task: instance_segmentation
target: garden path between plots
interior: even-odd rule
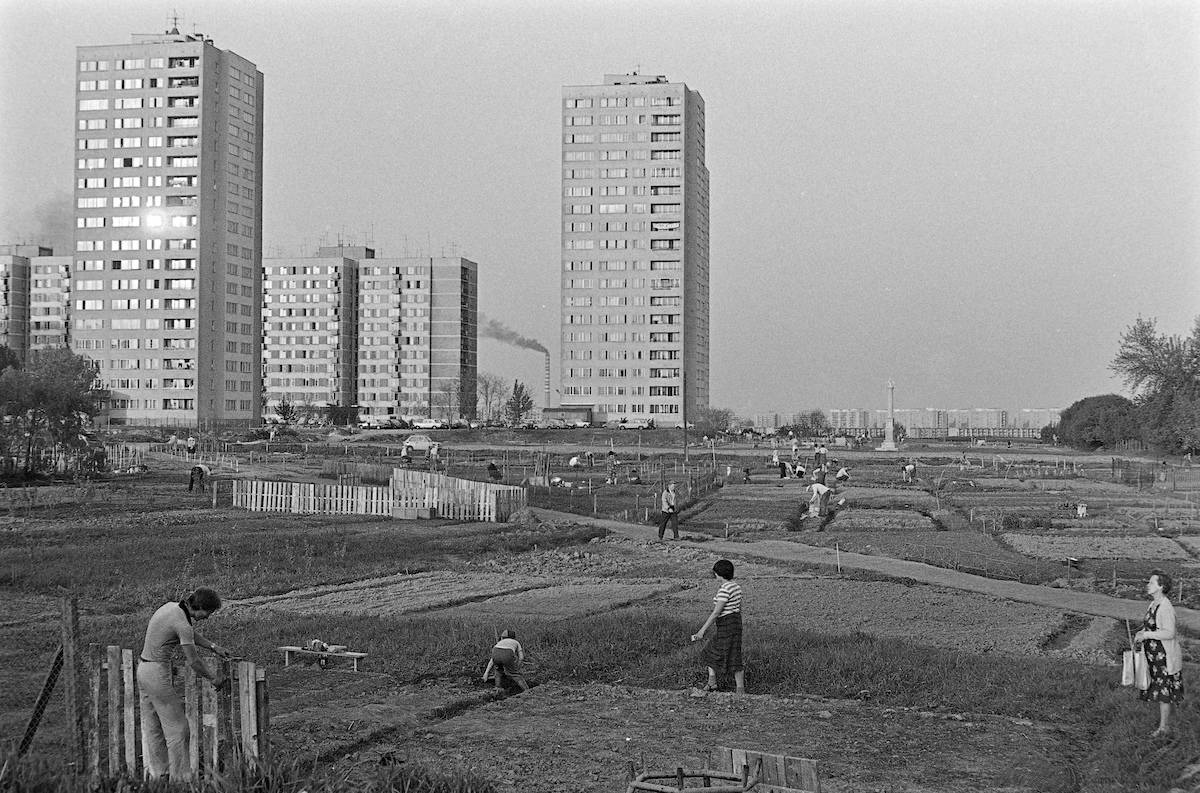
[[[921,583],[981,593],[1023,602],[1097,616],[1128,620],[1139,625],[1147,607],[1146,601],[1133,601],[1106,595],[989,578],[912,561],[860,554],[781,540],[735,541],[714,540],[692,541],[685,538],[677,542],[722,556],[779,562],[834,566],[877,573],[891,577],[911,579]],[[657,527],[589,517],[535,508],[534,512],[543,522],[584,523],[603,527],[618,535],[643,540],[656,538]],[[1177,624],[1200,634],[1200,611],[1176,606]]]

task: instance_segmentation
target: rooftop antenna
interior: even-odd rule
[[[178,25],[180,18],[179,12],[173,8],[171,16],[168,17],[171,27],[171,29],[167,31],[169,35],[179,35],[179,29]]]
[[[636,64],[634,69],[632,73],[635,76],[639,75],[640,69],[640,63]]]

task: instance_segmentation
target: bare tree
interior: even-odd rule
[[[509,390],[505,380],[498,375],[486,372],[479,372],[477,380],[477,388],[479,396],[479,403],[485,420],[495,419],[502,415],[503,407],[508,398]]]
[[[433,398],[435,410],[440,413],[443,420],[450,422],[458,418],[458,413],[461,382],[459,377],[447,380],[443,380],[438,386]]]

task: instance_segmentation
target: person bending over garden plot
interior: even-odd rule
[[[179,646],[189,666],[201,677],[210,680],[218,689],[226,682],[219,667],[212,673],[196,652],[197,645],[220,656],[229,655],[225,649],[194,632],[193,622],[206,619],[221,608],[221,600],[214,590],[201,586],[179,602],[169,602],[158,608],[149,621],[136,674],[139,688],[143,751],[146,774],[153,780],[167,774],[172,783],[188,783],[191,779],[189,728],[182,701],[172,685],[171,665],[173,648]]]
[[[190,472],[188,487],[189,492],[193,491],[194,486],[198,484],[200,492],[206,492],[206,483],[210,478],[211,472],[208,466],[204,464],[198,464],[193,466]]]
[[[700,630],[690,637],[692,642],[700,641],[714,624],[716,629],[702,655],[706,664],[708,677],[705,691],[718,691],[718,675],[733,675],[736,693],[745,694],[744,670],[742,652],[742,626],[741,615],[743,602],[741,586],[734,580],[734,567],[732,562],[723,558],[713,565],[713,575],[724,580],[713,599],[714,608]]]
[[[494,675],[496,691],[503,690],[505,678],[517,685],[522,692],[527,691],[529,687],[524,678],[522,667],[525,656],[521,644],[517,641],[515,631],[507,628],[501,632],[499,640],[492,649],[490,658],[481,679],[485,682]]]

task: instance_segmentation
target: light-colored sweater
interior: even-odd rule
[[[1181,646],[1176,633],[1176,617],[1173,605],[1164,597],[1158,606],[1155,618],[1156,630],[1143,632],[1143,637],[1149,639],[1156,639],[1162,643],[1166,656],[1166,674],[1174,674],[1180,672],[1182,668],[1182,653]],[[1157,607],[1152,603],[1148,610],[1148,614]]]

